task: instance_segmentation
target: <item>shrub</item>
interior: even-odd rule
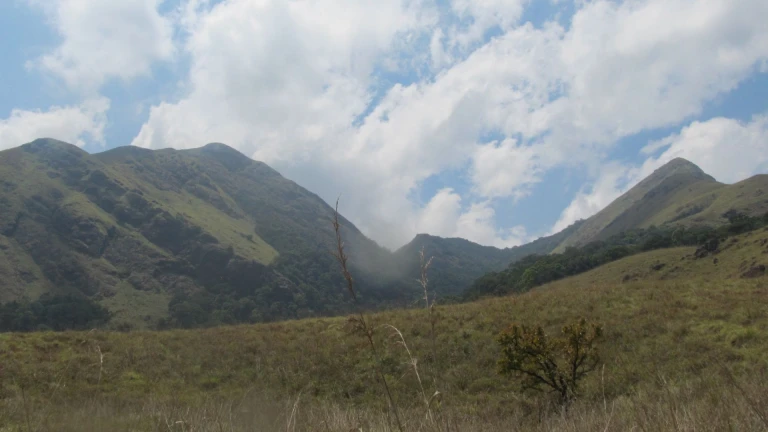
[[[600,361],[596,343],[602,334],[602,326],[589,323],[583,318],[573,324],[564,326],[560,338],[550,338],[540,326],[530,327],[523,325],[512,325],[498,336],[497,340],[502,350],[502,357],[499,361],[499,372],[503,375],[509,375],[521,378],[521,383],[523,391],[531,389],[539,390],[543,388],[556,393],[561,403],[565,404],[576,396],[579,383],[587,374],[595,369]]]

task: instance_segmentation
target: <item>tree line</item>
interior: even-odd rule
[[[34,301],[14,301],[0,305],[0,332],[20,332],[53,330],[57,331],[70,330],[82,330],[101,326],[107,323],[111,317],[110,312],[105,308],[86,297],[82,295],[71,294],[55,295],[47,293]]]
[[[607,263],[642,252],[670,247],[689,246],[717,243],[723,238],[757,229],[768,225],[768,213],[761,217],[750,216],[734,211],[730,211],[723,216],[728,217],[728,223],[718,227],[701,226],[688,228],[679,226],[650,227],[646,229],[632,229],[612,236],[604,240],[594,241],[581,247],[569,247],[562,254],[529,255],[511,264],[504,271],[488,273],[476,280],[464,293],[460,300],[469,301],[488,296],[496,296],[523,292],[544,284],[588,271]]]
[[[332,255],[316,253],[311,259],[297,260],[295,253],[279,257],[276,267],[286,280],[295,282],[290,290],[277,279],[241,294],[226,284],[213,285],[204,291],[174,295],[169,304],[169,317],[160,323],[159,328],[200,327],[249,322],[269,321],[290,316],[296,317],[330,315],[335,311],[351,310],[349,302],[339,288],[344,281],[334,268]],[[460,296],[443,299],[442,303],[470,301],[483,297],[523,292],[540,285],[584,272],[633,254],[667,247],[700,245],[759,228],[768,225],[768,214],[761,217],[753,217],[733,211],[726,214],[729,222],[721,227],[656,227],[628,230],[604,240],[592,242],[582,247],[570,247],[561,254],[529,255],[511,264],[503,271],[489,273],[479,278]],[[54,294],[48,293],[33,301],[14,301],[0,305],[0,332],[19,332],[49,330],[75,330],[99,327],[108,323],[111,317],[109,311],[90,298],[80,294]],[[367,309],[379,309],[387,307],[406,307],[408,302],[395,299],[411,298],[402,288],[385,282],[386,278],[367,281],[365,276],[354,271],[352,276],[373,288],[363,292],[363,303]],[[301,284],[296,274],[310,268],[316,285]]]

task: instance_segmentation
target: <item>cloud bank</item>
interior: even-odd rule
[[[697,119],[706,105],[735,89],[743,80],[768,70],[768,3],[762,0],[651,0],[560,2],[555,7],[575,8],[564,20],[560,11],[534,25],[525,18],[529,2],[513,0],[472,1],[384,0],[365,2],[350,0],[188,0],[161,14],[157,0],[116,3],[93,0],[30,1],[43,9],[62,39],[60,45],[34,62],[78,91],[97,92],[109,79],[130,80],[151,74],[152,64],[181,61],[189,66],[179,78],[179,96],[154,104],[131,144],[149,148],[193,148],[217,140],[269,164],[331,202],[341,193],[341,210],[366,233],[387,247],[399,247],[419,232],[464,237],[483,244],[509,246],[532,239],[523,226],[510,226],[496,205],[525,199],[550,172],[567,168],[582,169],[591,174],[552,229],[559,229],[597,211],[649,172],[674,156],[685,156],[722,181],[732,181],[766,169],[766,116],[761,113],[748,122],[727,118]],[[634,163],[611,161],[609,155],[624,139],[638,133],[672,127],[680,131],[647,146]],[[453,182],[423,193],[425,183],[447,172],[458,172]],[[97,130],[99,122],[84,123],[74,138]]]

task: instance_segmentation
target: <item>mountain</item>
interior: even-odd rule
[[[127,327],[186,326],[341,313],[350,307],[336,263],[330,252],[336,239],[330,222],[334,212],[330,205],[261,162],[255,161],[220,143],[191,150],[148,150],[135,147],[123,147],[91,155],[72,145],[51,139],[42,139],[0,153],[0,302],[75,294],[101,304],[115,314],[113,321]],[[414,284],[395,274],[390,252],[367,238],[346,219],[340,219],[353,273],[365,305],[377,305],[400,301]]]
[[[653,250],[675,247],[697,247],[695,255],[700,258],[719,253],[721,244],[736,235],[768,227],[768,213],[762,216],[750,216],[734,211],[728,214],[729,220],[727,224],[716,227],[701,225],[691,227],[669,226],[630,229],[611,236],[604,240],[598,240],[579,247],[569,247],[562,253],[538,255],[530,255],[511,263],[507,268],[498,272],[490,272],[477,279],[462,294],[461,298],[466,301],[488,296],[501,296],[513,293],[522,293],[547,283],[583,273],[629,256]]]
[[[548,252],[541,252],[513,260],[503,270],[492,270],[472,282],[460,295],[463,300],[472,300],[487,296],[495,296],[524,292],[543,284],[587,271],[628,256],[651,250],[680,246],[707,245],[701,252],[705,255],[727,236],[741,233],[768,225],[768,175],[759,175],[732,185],[721,184],[690,162],[683,159],[675,159],[657,170],[594,216],[556,235],[562,241]]]
[[[689,227],[697,225],[715,226],[725,224],[728,220],[727,215],[728,211],[736,211],[751,216],[763,215],[768,211],[768,175],[758,175],[738,183],[729,185],[718,182],[694,164],[682,158],[677,158],[658,169],[608,206],[593,216],[585,220],[577,230],[563,240],[552,252],[560,253],[570,246],[581,246],[595,240],[603,240],[627,230],[669,224]]]
[[[500,271],[512,263],[528,255],[535,254],[548,254],[567,237],[580,227],[582,222],[577,222],[561,232],[551,236],[541,238],[527,244],[503,249],[487,246],[483,246],[461,238],[444,238],[420,233],[410,242],[394,252],[397,267],[401,269],[413,280],[420,276],[419,251],[424,247],[425,257],[434,257],[428,273],[430,288],[440,296],[453,296],[461,293],[478,278],[489,272]]]
[[[347,313],[353,309],[337,264],[331,253],[336,239],[330,221],[335,211],[325,201],[265,165],[217,142],[192,150],[150,150],[129,146],[91,155],[72,145],[51,139],[42,139],[0,153],[0,304],[12,304],[6,317],[39,317],[11,323],[0,323],[3,328],[31,329],[35,326],[89,325],[111,314],[110,326],[120,328],[189,327]],[[430,288],[441,299],[460,295],[481,276],[501,270],[531,254],[544,255],[640,227],[670,223],[687,225],[723,223],[731,209],[754,215],[768,210],[768,176],[757,176],[734,185],[720,184],[689,162],[678,159],[661,168],[594,217],[576,223],[560,233],[518,247],[501,249],[479,245],[466,240],[421,234],[394,253],[374,243],[342,216],[341,226],[352,273],[364,308],[376,308],[415,305],[420,297],[418,252],[423,248],[434,260],[429,272]]]
[[[430,270],[430,284],[439,294],[467,296],[465,290],[484,275],[499,272],[529,255],[543,255],[551,253],[563,253],[568,247],[580,247],[597,240],[607,240],[625,232],[657,226],[677,225],[686,227],[699,226],[720,226],[728,223],[728,213],[734,211],[750,216],[761,216],[768,211],[768,175],[759,175],[732,185],[720,183],[689,161],[678,157],[658,169],[594,216],[575,223],[557,234],[539,239],[529,244],[503,249],[478,245],[463,239],[448,239],[422,234],[396,252],[398,265],[414,278],[418,277],[418,251],[424,246],[426,255],[436,257]]]

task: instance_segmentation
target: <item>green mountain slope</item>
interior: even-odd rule
[[[162,150],[154,151],[126,146],[92,156],[69,143],[43,139],[0,153],[0,259],[0,302],[23,299],[33,300],[45,293],[83,295],[104,305],[117,314],[113,321],[143,327],[161,323],[184,326],[337,313],[349,308],[330,252],[334,239],[330,220],[334,210],[317,196],[286,179],[263,163],[256,162],[220,143],[189,151]],[[342,217],[342,230],[353,258],[352,269],[368,304],[378,304],[400,297],[408,285],[394,276],[389,252],[375,244]]]
[[[760,175],[732,185],[722,184],[702,171],[699,167],[684,159],[677,158],[664,165],[601,211],[584,221],[580,228],[566,238],[553,251],[561,254],[568,246],[580,246],[595,240],[602,240],[627,230],[669,224],[684,226],[704,225],[715,226],[728,222],[726,212],[735,211],[752,216],[763,215],[768,209],[768,175]]]
[[[319,197],[287,179],[263,163],[255,161],[224,145],[215,143],[191,150],[149,150],[125,146],[91,156],[75,146],[51,139],[41,139],[0,154],[0,303],[22,302],[15,310],[46,315],[41,305],[56,307],[58,301],[72,302],[73,295],[104,306],[114,314],[110,326],[123,328],[188,327],[346,313],[351,309],[336,262],[330,253],[336,240],[330,222],[334,210]],[[353,273],[364,307],[375,308],[413,305],[420,299],[418,251],[424,246],[427,256],[433,256],[431,284],[438,297],[457,296],[484,274],[499,271],[530,254],[545,254],[630,229],[673,222],[682,225],[719,224],[730,209],[756,215],[768,211],[768,176],[759,176],[734,185],[722,185],[685,160],[676,160],[665,166],[593,218],[579,222],[558,234],[507,250],[483,246],[464,240],[421,235],[394,253],[378,246],[342,217],[342,230]],[[34,319],[8,325],[18,329],[32,329]],[[45,294],[44,301],[29,305]]]
[[[705,257],[712,253],[717,253],[719,245],[736,235],[768,226],[768,213],[760,217],[751,217],[741,213],[731,212],[727,224],[716,227],[701,225],[689,228],[677,226],[654,227],[646,229],[640,228],[623,231],[604,240],[593,241],[581,247],[569,247],[563,253],[539,255],[530,255],[509,265],[506,269],[499,272],[490,272],[477,279],[461,296],[466,300],[471,300],[490,295],[495,296],[524,292],[541,285],[570,276],[577,275],[626,257],[648,251],[673,247],[697,246],[696,257]]]

